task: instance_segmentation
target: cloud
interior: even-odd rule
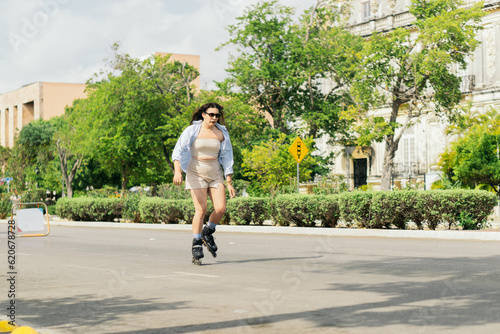
[[[244,7],[259,0],[149,0],[145,1],[129,0],[86,1],[66,0],[34,0],[14,1],[0,1],[0,49],[4,51],[0,57],[0,93],[16,89],[23,85],[37,81],[74,82],[85,82],[96,72],[105,66],[104,59],[111,56],[111,45],[118,40],[122,45],[122,50],[134,57],[143,57],[158,51],[163,52],[200,55],[201,61],[202,86],[210,87],[213,80],[221,81],[225,76],[224,70],[228,59],[228,48],[216,53],[215,49],[230,38],[224,27],[235,22],[235,18],[243,13]],[[281,0],[283,4],[304,8],[310,6],[298,0]]]

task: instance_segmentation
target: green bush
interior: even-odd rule
[[[406,213],[408,211],[406,204],[401,195],[402,191],[394,191],[392,192],[373,192],[372,194],[370,206],[371,215],[370,226],[372,228],[389,228],[393,225],[400,229],[405,229],[407,220]]]
[[[98,189],[94,189],[87,191],[85,197],[100,198],[115,198],[120,197],[120,192],[117,188],[109,186],[105,186],[105,187]]]
[[[139,203],[139,210],[141,218],[144,222],[149,223],[155,223],[178,224],[184,218],[184,214],[182,206],[178,204],[186,200],[178,200],[166,199],[155,197],[143,197]]]
[[[339,204],[339,195],[314,195],[317,202],[317,216],[318,220],[321,220],[321,225],[324,227],[336,227],[338,223],[340,217]]]
[[[241,197],[236,197],[227,202],[227,208],[226,215],[232,221],[239,225],[248,225],[252,223],[256,225],[262,225],[266,219],[269,219],[268,214],[269,209],[268,208],[269,198]]]
[[[171,183],[165,183],[167,184],[162,184],[157,187],[157,196],[164,199],[173,199],[178,200],[187,199],[191,199],[190,191],[185,189],[185,187],[184,182],[182,186],[177,186]]]
[[[77,198],[61,198],[57,201],[56,208],[56,214],[60,217],[76,221],[98,221],[111,222],[122,217],[124,202],[121,198],[99,198],[79,197]]]
[[[35,190],[30,190],[24,191],[21,195],[21,203],[45,202],[46,196],[46,191],[41,189],[33,189]]]
[[[139,207],[139,203],[142,197],[144,197],[139,194],[129,193],[124,198],[123,218],[132,222],[137,223],[141,222],[141,219]]]
[[[348,225],[352,224],[356,224],[360,227],[370,228],[372,223],[371,199],[374,192],[353,191],[355,192],[348,192],[339,194],[339,204],[340,218],[344,220]]]
[[[6,219],[8,216],[10,220],[10,218],[12,210],[12,203],[10,199],[9,194],[1,194],[0,197],[0,219]]]
[[[276,211],[280,224],[287,225],[293,222],[297,226],[316,226],[316,221],[320,218],[318,215],[319,203],[315,196],[300,194],[291,194],[287,195],[278,195],[274,200],[274,208]]]
[[[446,199],[446,207],[443,208],[443,220],[447,221],[450,226],[455,225],[460,225],[465,230],[476,230],[481,229],[487,226],[487,218],[497,203],[497,198],[494,193],[485,191],[469,190],[449,190],[442,192]]]

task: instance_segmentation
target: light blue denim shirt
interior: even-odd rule
[[[191,156],[190,150],[192,144],[197,137],[200,131],[202,124],[202,120],[193,121],[193,124],[189,126],[183,131],[176,144],[172,154],[172,161],[176,160],[180,162],[181,168],[184,172],[186,172]],[[224,174],[226,176],[233,173],[233,152],[229,134],[226,127],[218,123],[215,123],[217,128],[222,131],[224,139],[221,143],[219,154],[219,163],[223,166]]]

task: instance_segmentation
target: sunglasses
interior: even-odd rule
[[[206,113],[205,111],[205,115],[206,114],[211,118],[215,118],[213,117],[218,118],[220,117],[220,113]]]

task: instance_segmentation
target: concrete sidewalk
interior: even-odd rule
[[[319,236],[317,235],[344,237],[369,237],[392,238],[409,238],[432,239],[457,240],[469,240],[500,241],[500,223],[494,222],[491,228],[486,230],[473,231],[453,230],[413,230],[379,229],[339,228],[305,227],[270,226],[268,225],[259,226],[253,225],[218,225],[217,232],[242,233],[283,234]],[[88,227],[132,229],[191,231],[191,224],[157,224],[105,222],[81,222],[61,220],[57,218],[49,221],[51,226]],[[1,223],[6,224],[7,220],[2,220]]]

